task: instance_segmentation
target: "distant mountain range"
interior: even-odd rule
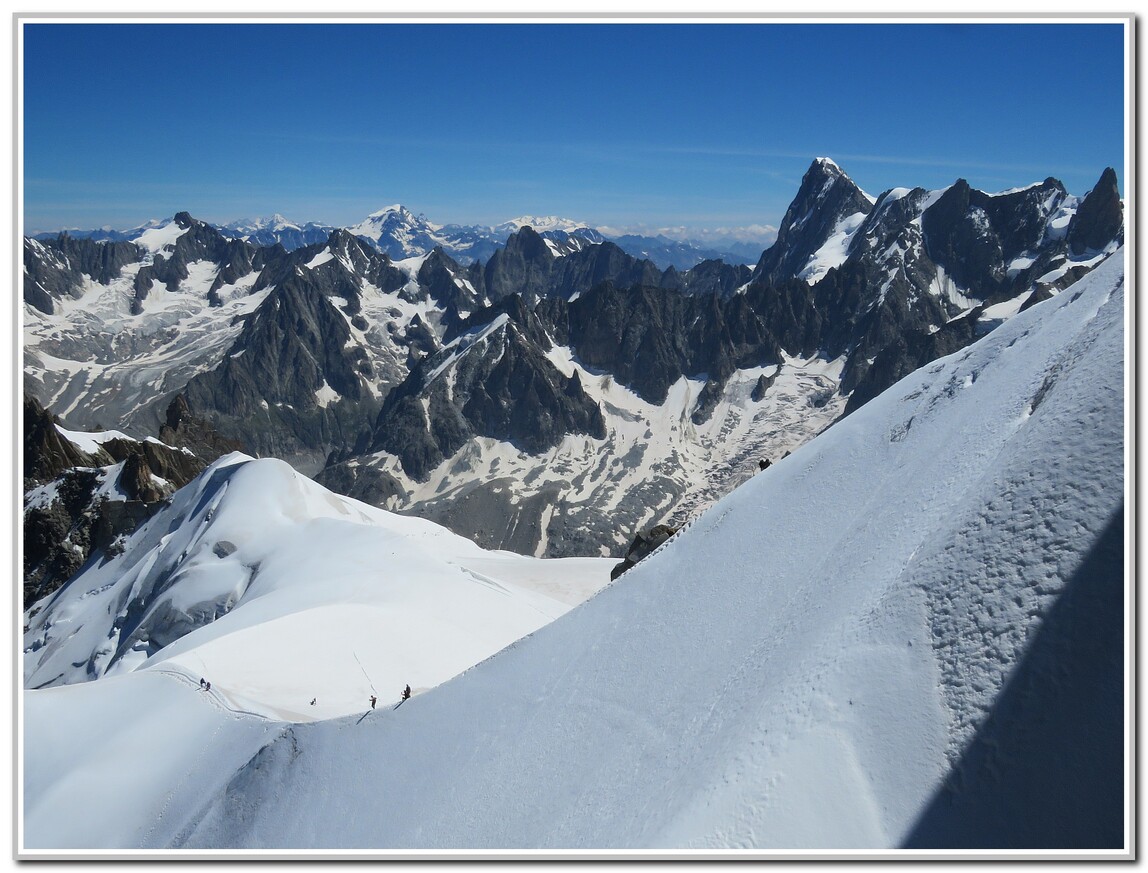
[[[694,240],[673,239],[665,235],[647,236],[638,234],[606,235],[597,229],[566,218],[523,216],[491,227],[482,225],[437,224],[397,203],[375,212],[359,223],[343,228],[315,222],[296,223],[276,213],[269,218],[247,219],[213,227],[226,237],[246,241],[259,246],[281,245],[288,251],[326,241],[334,230],[342,229],[368,242],[372,247],[396,260],[429,254],[436,247],[462,264],[485,261],[515,233],[528,226],[546,238],[563,245],[601,242],[611,238],[623,251],[666,268],[687,269],[704,260],[724,260],[731,263],[754,263],[771,238],[764,234],[758,243],[726,239],[720,248]],[[134,229],[116,230],[106,227],[95,230],[70,229],[65,232],[73,238],[115,242],[136,240],[149,231],[170,224],[173,219],[151,221]],[[34,233],[34,240],[56,239],[62,232]]]
[[[829,159],[812,162],[772,244],[752,266],[707,259],[683,270],[632,255],[615,242],[554,223],[540,233],[526,219],[484,260],[456,260],[442,243],[462,238],[395,207],[299,248],[254,243],[181,213],[126,240],[25,239],[24,389],[74,429],[118,428],[138,435],[157,434],[176,396],[196,419],[255,454],[286,459],[330,488],[379,506],[429,517],[484,545],[549,556],[620,554],[638,527],[658,522],[680,523],[757,471],[759,460],[780,458],[920,366],[961,349],[1035,303],[1054,296],[1116,252],[1123,242],[1123,206],[1112,169],[1084,197],[1070,195],[1056,179],[991,196],[960,180],[940,191],[897,187],[872,198]],[[307,229],[276,220],[280,233]]]

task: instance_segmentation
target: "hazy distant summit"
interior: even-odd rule
[[[661,228],[638,232],[615,228],[598,228],[580,221],[557,216],[520,216],[493,226],[477,224],[439,224],[399,203],[376,210],[360,221],[342,228],[321,222],[293,220],[277,213],[269,217],[248,218],[214,226],[223,236],[265,246],[280,244],[288,251],[327,241],[332,231],[342,229],[367,241],[372,247],[395,260],[424,256],[437,247],[461,264],[488,260],[512,235],[526,226],[559,244],[574,239],[596,244],[609,238],[630,255],[649,259],[661,268],[687,269],[705,260],[723,260],[729,263],[754,263],[766,245],[773,241],[773,229],[766,226],[723,229],[719,232],[696,232],[686,228]],[[95,230],[71,228],[63,231],[34,233],[31,238],[39,240],[53,239],[65,231],[71,238],[118,242],[136,240],[145,232],[173,221],[155,219],[132,229],[116,230],[106,226]]]

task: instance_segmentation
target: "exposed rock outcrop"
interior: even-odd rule
[[[206,468],[206,464],[189,451],[150,440],[140,441],[116,435],[101,440],[94,454],[82,451],[59,431],[54,416],[31,397],[26,397],[24,422],[25,468],[23,587],[26,607],[65,584],[85,564],[98,554],[113,555],[120,539],[131,533],[171,496]]]
[[[662,524],[658,524],[648,529],[640,531],[636,534],[623,560],[611,570],[611,580],[616,579],[667,541],[678,532],[678,528]]]

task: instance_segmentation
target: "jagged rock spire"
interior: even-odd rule
[[[764,278],[772,282],[783,281],[797,276],[813,254],[824,245],[842,219],[860,213],[868,216],[873,207],[873,200],[854,183],[837,164],[827,158],[816,158],[805,173],[799,190],[784,216],[774,245],[764,252],[754,272],[754,278]]]

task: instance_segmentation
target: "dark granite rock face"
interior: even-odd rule
[[[266,249],[256,248],[242,241],[232,240],[227,245],[223,253],[218,273],[209,291],[209,301],[214,307],[223,304],[218,292],[224,287],[238,282],[253,272],[260,271],[265,264],[268,253]]]
[[[445,320],[447,324],[457,323],[462,312],[469,313],[486,302],[480,290],[481,283],[476,287],[469,276],[474,273],[465,269],[444,253],[440,247],[436,247],[425,259],[417,274],[418,285],[447,313]]]
[[[567,433],[582,433],[599,438],[606,436],[604,418],[597,404],[587,397],[577,374],[568,379],[556,369],[535,345],[526,341],[512,323],[508,323],[505,349],[492,367],[488,356],[478,360],[469,355],[459,368],[459,377],[466,399],[462,407],[462,417],[475,434],[509,442],[532,454],[538,454],[557,445]]]
[[[1050,178],[1040,185],[1014,192],[993,196],[971,189],[963,179],[959,180],[922,214],[922,223],[928,255],[976,299],[985,300],[1012,288],[1007,266],[1015,259],[1038,248],[1046,234],[1050,216],[1068,197],[1060,182]]]
[[[187,396],[194,408],[208,407],[238,415],[254,415],[262,400],[307,408],[316,406],[315,394],[325,382],[341,394],[357,399],[362,389],[352,363],[341,353],[350,336],[347,323],[321,291],[308,272],[277,287],[246,323],[232,350],[214,373],[215,379],[197,377],[188,384]]]
[[[63,472],[56,480],[57,499],[45,505],[26,508],[23,515],[23,599],[25,608],[63,585],[88,559],[92,551],[91,533],[92,523],[92,496],[99,486],[99,473],[97,469],[76,468]]]
[[[770,376],[763,375],[759,377],[751,393],[751,400],[754,402],[760,402],[766,395],[775,382],[778,374],[779,375],[782,368],[779,367],[777,372]]]
[[[305,452],[325,458],[331,445],[350,444],[361,428],[366,414],[371,414],[347,320],[329,300],[329,275],[319,270],[290,271],[244,324],[240,335],[219,366],[190,380],[184,391],[188,404],[225,436],[241,441],[258,454],[291,458]]]
[[[940,357],[951,354],[972,343],[977,337],[977,322],[981,312],[980,308],[973,308],[968,314],[945,323],[943,327],[935,331],[912,328],[892,332],[889,340],[879,348],[871,363],[860,357],[852,359],[843,376],[843,392],[847,384],[850,392],[844,414],[848,415],[913,371]]]
[[[163,443],[175,447],[185,447],[208,464],[226,454],[237,451],[247,452],[245,446],[237,440],[228,439],[219,434],[206,419],[194,415],[185,396],[180,394],[173,398],[166,409],[164,421],[159,430],[159,438]]]
[[[994,195],[987,195],[977,192],[982,207],[988,215],[993,232],[998,239],[1006,262],[1022,254],[1034,251],[1045,243],[1050,218],[1069,197],[1060,181],[1050,177],[1040,184],[1016,191]]]
[[[102,443],[102,448],[117,462],[125,463],[117,482],[129,499],[150,503],[164,499],[199,475],[206,467],[204,460],[188,452],[149,440],[145,441],[114,439]],[[165,480],[166,486],[153,481],[152,476]]]
[[[615,580],[621,575],[666,542],[678,532],[677,528],[662,524],[658,524],[646,530],[640,531],[636,534],[623,560],[611,570],[611,579]]]
[[[545,238],[527,226],[508,239],[504,248],[495,253],[485,267],[483,281],[487,299],[496,302],[512,295],[520,296],[528,306],[534,306],[539,300],[550,298],[570,299],[606,281],[625,287],[636,285],[661,286],[664,274],[652,262],[633,257],[611,242],[607,241],[578,248],[563,256],[557,256]]]
[[[817,306],[817,299],[807,284],[799,280],[789,280],[778,284],[760,283],[751,284],[745,295],[746,302],[758,316],[779,347],[792,355],[810,357],[823,347],[822,328],[824,320]],[[823,287],[828,288],[830,283],[826,283]]]
[[[527,226],[510,237],[503,248],[494,253],[486,265],[484,272],[484,286],[491,301],[495,302],[515,294],[528,300],[535,300],[546,295],[551,285],[551,274],[556,258],[542,237]]]
[[[25,487],[54,479],[71,467],[94,467],[110,461],[107,457],[93,457],[79,450],[73,443],[62,437],[56,427],[56,418],[31,395],[25,394],[23,404],[23,472]]]
[[[1003,250],[983,206],[983,198],[975,197],[966,180],[960,179],[923,213],[922,222],[930,255],[936,263],[946,267],[957,282],[964,286],[984,276],[994,283],[1000,280],[1003,267]]]
[[[929,333],[935,326],[948,324],[944,307],[935,298],[925,295],[914,295],[906,289],[892,289],[876,305],[860,314],[856,324],[857,339],[842,373],[841,394],[852,393],[872,367],[870,360],[876,361],[893,350],[900,349],[907,335],[936,336]],[[893,372],[898,368],[904,376],[921,364],[910,364],[910,358],[904,358],[898,367],[889,367],[884,372]],[[893,383],[888,381],[880,390]]]
[[[1069,226],[1068,243],[1072,255],[1080,255],[1088,251],[1101,251],[1113,240],[1123,242],[1123,205],[1120,198],[1116,174],[1112,168],[1106,168],[1096,186],[1085,196]]]
[[[694,376],[704,373],[721,383],[737,368],[781,362],[781,352],[767,327],[744,296],[723,299],[715,295],[687,296],[648,286],[634,286],[624,290],[605,282],[571,302],[549,300],[540,305],[537,312],[557,341],[570,346],[585,365],[609,372],[649,402],[663,403],[670,387],[683,375]]]
[[[403,497],[406,491],[394,476],[375,468],[363,465],[333,463],[322,470],[314,478],[318,483],[331,490],[374,506],[384,506],[393,497]]]
[[[660,287],[663,273],[651,262],[633,257],[611,242],[604,242],[563,257],[555,263],[553,289],[544,296],[557,297],[569,300],[577,294],[583,293],[600,284],[608,281],[622,287],[637,285]],[[528,302],[532,302],[528,296],[523,295]]]
[[[354,274],[368,276],[382,263],[390,263],[389,258],[383,258],[362,240],[344,230],[334,230],[322,248],[330,251],[333,257]]]
[[[398,457],[406,474],[417,480],[424,480],[433,468],[459,450],[471,437],[480,436],[507,441],[532,454],[554,447],[567,433],[584,433],[602,439],[606,433],[601,409],[589,399],[577,377],[567,378],[544,356],[550,345],[536,317],[515,296],[484,312],[487,320],[474,316],[462,325],[457,336],[451,337],[441,351],[419,362],[408,379],[388,395],[370,436],[369,452],[386,451]]]
[[[721,297],[728,297],[734,294],[736,290],[749,283],[753,270],[744,264],[731,265],[722,261],[704,260],[680,275],[680,287],[684,292],[695,295],[715,295]],[[670,284],[670,270],[667,270],[660,287],[668,288],[676,286]]]
[[[1052,298],[1052,293],[1045,287],[1040,287],[1029,295],[1019,308],[1018,312],[1022,312],[1036,304]]]

